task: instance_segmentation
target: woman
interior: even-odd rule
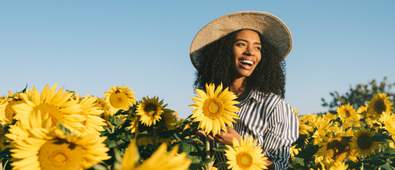
[[[268,13],[251,11],[252,12],[238,12],[223,16],[212,21],[202,28],[196,35],[192,42],[190,52],[191,59],[193,64],[197,70],[197,75],[195,83],[195,88],[204,88],[205,83],[223,84],[238,96],[240,111],[238,112],[239,118],[233,129],[216,136],[216,141],[220,143],[230,145],[233,139],[245,135],[252,135],[259,143],[262,147],[265,155],[273,162],[272,167],[275,169],[285,169],[288,167],[289,151],[291,145],[298,137],[298,122],[297,117],[292,111],[291,106],[284,101],[285,83],[284,59],[291,50],[291,35],[285,24],[278,18]],[[226,161],[223,155],[219,155],[216,161]]]

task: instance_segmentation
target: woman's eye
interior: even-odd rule
[[[256,47],[257,50],[261,50],[261,47],[259,46]]]
[[[245,44],[243,43],[236,43],[236,46],[241,47],[245,46]]]

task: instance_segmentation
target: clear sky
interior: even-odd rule
[[[115,85],[126,85],[133,89],[140,100],[144,96],[158,96],[166,101],[170,107],[185,116],[191,113],[188,105],[192,103],[194,75],[195,71],[190,62],[188,52],[190,43],[194,35],[203,25],[220,16],[234,11],[245,10],[257,10],[268,11],[280,17],[290,28],[293,34],[293,50],[286,60],[287,68],[286,100],[303,113],[319,112],[324,110],[321,106],[321,97],[329,98],[329,92],[336,90],[344,93],[349,87],[358,83],[365,83],[372,79],[380,80],[386,75],[391,82],[395,82],[395,61],[393,49],[395,49],[395,1],[391,0],[342,0],[320,1],[295,0],[283,1],[279,0],[231,1],[222,0],[178,1],[125,1],[85,0],[49,1],[15,1],[0,1],[0,57],[1,61],[0,84],[0,95],[6,95],[8,90],[16,91],[23,89],[26,84],[36,86],[41,89],[44,85],[57,83],[64,88],[77,91],[82,95],[92,94],[101,97],[107,89]]]

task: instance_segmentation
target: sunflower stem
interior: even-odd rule
[[[211,148],[209,140],[206,138],[205,141],[206,145],[205,150],[207,154],[206,157],[206,159],[211,159]]]

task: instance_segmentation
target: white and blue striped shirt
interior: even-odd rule
[[[293,112],[291,106],[284,101],[281,97],[272,93],[265,94],[262,92],[255,90],[251,90],[247,96],[241,100],[239,105],[240,109],[238,113],[239,119],[234,126],[235,130],[242,136],[246,135],[250,135],[257,139],[262,148],[265,155],[272,161],[274,170],[287,169],[288,167],[288,162],[290,155],[289,151],[292,143],[296,141],[298,137],[298,118]],[[216,160],[221,162],[226,161],[226,159],[223,154],[218,153],[216,156]]]

